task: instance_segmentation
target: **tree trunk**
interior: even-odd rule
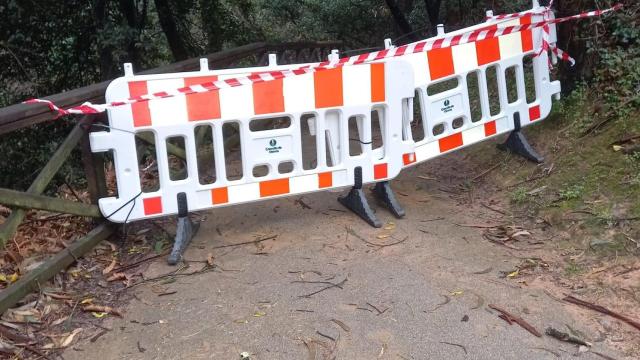
[[[425,6],[430,24],[431,28],[431,33],[435,34],[437,25],[440,23],[440,10],[441,0],[425,0]]]
[[[140,58],[139,50],[135,45],[142,30],[145,24],[147,1],[143,1],[143,7],[142,14],[138,13],[137,5],[135,0],[119,0],[119,5],[120,11],[123,15],[127,23],[128,27],[132,30],[137,30],[133,36],[134,32],[130,32],[127,36],[127,52],[129,56],[128,61],[134,64],[134,67],[138,67]]]
[[[106,46],[99,41],[98,42],[98,53],[100,68],[100,75],[102,80],[109,80],[116,76],[116,70],[112,56],[113,50],[112,46]],[[107,4],[108,0],[95,0],[93,8],[94,12],[96,35],[103,31],[104,31],[107,20]]]
[[[223,17],[222,5],[219,0],[200,0],[200,16],[207,39],[207,53],[216,52],[222,50],[223,44],[223,30],[222,15]]]
[[[173,56],[176,61],[184,60],[189,58],[189,52],[185,43],[178,30],[178,27],[170,6],[169,0],[154,0],[155,5],[161,27],[167,39],[168,44]]]
[[[403,34],[409,34],[407,37],[413,41],[419,40],[418,36],[414,33],[412,28],[406,19],[395,0],[385,0],[388,7],[393,17],[396,24],[402,33]]]

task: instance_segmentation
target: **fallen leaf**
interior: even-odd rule
[[[77,334],[81,332],[83,328],[77,328],[70,333],[66,333],[61,335],[51,335],[47,336],[53,341],[51,343],[47,344],[42,348],[49,349],[64,348],[69,346],[73,341]]]
[[[248,322],[248,320],[244,319],[237,319],[232,321],[235,323],[242,324],[247,324]]]
[[[613,150],[616,152],[620,151],[620,149],[621,151],[623,147],[619,145],[613,145]]]
[[[261,317],[266,315],[266,313],[261,311],[256,311],[253,316],[256,317]]]
[[[102,318],[109,314],[105,312],[92,312],[92,315],[97,318]]]
[[[378,240],[379,239],[383,239],[388,238],[391,236],[388,234],[380,234],[382,235],[377,235]]]
[[[115,281],[118,280],[126,280],[127,278],[126,274],[124,273],[114,273],[114,274],[110,276],[107,280],[109,282]]]
[[[111,263],[102,271],[103,275],[109,274],[115,267],[117,263],[116,259],[113,259]]]
[[[394,230],[396,227],[395,223],[393,222],[389,222],[384,228],[384,230]]]
[[[458,291],[454,291],[449,294],[452,296],[456,296],[461,295],[465,292],[462,290],[456,290]]]
[[[507,275],[508,278],[513,278],[519,275],[519,269],[516,270],[508,274]]]
[[[92,298],[87,298],[83,299],[80,303],[81,305],[90,304],[92,303],[94,299]]]
[[[93,305],[88,305],[83,307],[83,311],[97,313],[107,313],[115,315],[119,317],[122,317],[122,313],[120,311],[109,306]]]

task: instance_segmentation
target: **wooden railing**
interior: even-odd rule
[[[78,257],[112,234],[114,229],[109,222],[103,219],[97,206],[97,200],[107,194],[104,169],[104,157],[91,152],[88,137],[93,121],[105,121],[102,117],[82,116],[73,129],[40,172],[26,192],[0,188],[0,203],[9,206],[12,210],[10,215],[0,226],[0,247],[14,236],[28,209],[37,209],[51,212],[78,215],[100,219],[97,227],[86,235],[0,293],[0,314],[14,305],[25,295],[37,289],[38,284],[42,283],[73,262]],[[242,65],[246,66],[267,65],[268,54],[275,53],[280,64],[324,61],[332,49],[341,47],[341,42],[297,42],[276,44],[268,43],[254,43],[192,59],[170,64],[153,69],[137,72],[141,74],[192,71],[199,69],[200,58],[207,58],[210,68],[217,69]],[[70,201],[41,195],[74,149],[78,144],[82,153],[82,159],[91,200],[91,204]],[[13,131],[54,119],[56,115],[46,106],[17,104],[0,109],[0,136]],[[104,94],[110,81],[99,83],[45,97],[61,107],[69,107],[88,102],[100,103],[104,101]],[[153,138],[143,141],[153,142]]]

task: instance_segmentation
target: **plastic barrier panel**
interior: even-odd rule
[[[117,197],[100,198],[99,205],[103,214],[116,222],[178,214],[177,194],[186,193],[189,212],[283,196],[344,187],[354,185],[355,168],[360,168],[363,184],[394,178],[403,167],[402,155],[413,152],[413,141],[403,139],[402,133],[410,120],[408,103],[413,96],[414,78],[411,65],[401,59],[383,63],[367,64],[332,69],[276,80],[182,96],[178,96],[112,108],[108,110],[110,131],[92,133],[90,137],[92,152],[113,151],[115,172],[117,180]],[[114,80],[108,87],[106,97],[108,101],[218,80],[272,70],[279,67],[260,68],[137,76],[130,75]],[[139,138],[153,139],[156,162],[145,166],[157,168],[157,187],[150,190],[142,187],[139,158],[147,157]],[[168,155],[171,151],[184,154],[184,160]]]
[[[485,23],[446,34],[446,38],[456,35],[462,35],[460,44],[402,56],[406,60],[412,63],[416,80],[415,112],[420,115],[414,123],[405,129],[405,138],[414,140],[416,144],[414,162],[406,155],[404,162],[406,166],[422,162],[443,154],[544,119],[550,113],[553,96],[559,97],[561,83],[550,80],[549,57],[547,53],[535,56],[542,47],[544,29],[540,27],[532,29],[477,41],[467,42],[467,37],[475,30],[490,26],[488,32],[499,27],[537,22],[554,18],[551,12],[543,12],[544,8],[539,8],[518,18],[502,20],[489,20]],[[556,42],[555,25],[550,24],[549,34],[544,40],[551,44]]]

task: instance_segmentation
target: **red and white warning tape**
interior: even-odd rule
[[[103,112],[109,108],[116,107],[158,99],[206,92],[263,82],[320,71],[333,68],[364,63],[442,48],[469,43],[537,28],[546,28],[542,46],[541,52],[547,51],[550,47],[548,41],[549,25],[580,19],[599,16],[619,9],[623,6],[619,4],[609,9],[592,11],[556,19],[546,19],[540,22],[500,27],[494,24],[463,34],[448,36],[432,40],[425,40],[389,49],[324,62],[311,66],[309,65],[295,69],[274,71],[252,74],[251,75],[188,86],[176,89],[137,96],[123,100],[102,104],[92,104],[88,102],[81,105],[64,110],[48,100],[40,99],[31,99],[24,102],[29,104],[34,103],[46,103],[52,111],[57,111],[59,116],[70,114],[94,114]],[[563,60],[572,60],[568,55],[554,46],[551,50]],[[514,14],[503,15],[510,16]]]

